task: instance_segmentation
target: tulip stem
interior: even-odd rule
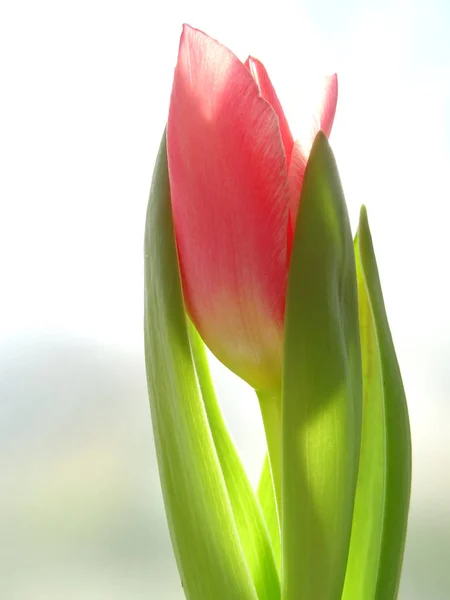
[[[281,482],[282,460],[282,442],[281,438],[282,416],[281,396],[273,393],[257,392],[262,417],[266,436],[273,485],[277,508],[278,519],[279,525],[281,522]]]

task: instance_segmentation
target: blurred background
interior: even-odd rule
[[[143,359],[143,229],[152,168],[166,118],[181,25],[184,20],[221,40],[243,59],[250,53],[265,62],[294,131],[304,96],[303,73],[338,71],[340,95],[332,140],[355,231],[360,204],[367,204],[390,320],[409,401],[414,451],[413,492],[401,600],[442,600],[450,597],[450,294],[448,285],[450,192],[450,4],[445,0],[318,0],[136,1],[3,0],[0,7],[0,598],[4,600],[88,600],[151,599],[179,600],[183,597],[167,531],[152,438]],[[255,400],[249,389],[214,362],[213,369],[225,413],[252,480],[256,483],[264,450],[262,428]]]

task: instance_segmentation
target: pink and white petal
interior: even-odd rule
[[[291,156],[288,173],[289,189],[289,206],[292,222],[295,227],[304,175],[311,148],[317,134],[321,129],[328,136],[330,135],[336,110],[338,91],[337,75],[325,76],[311,117],[309,117],[309,122],[303,130],[301,137],[295,141]]]
[[[288,218],[287,167],[275,112],[260,95],[250,72],[229,50],[201,32],[185,26],[182,34],[170,105],[167,133],[169,171],[174,222],[185,301],[191,318],[211,351],[228,367],[257,388],[272,387],[280,383],[283,327],[286,284],[286,237]]]
[[[338,95],[338,84],[337,73],[324,78],[324,82],[323,91],[320,102],[318,106],[318,113],[317,117],[319,124],[318,130],[322,130],[328,138],[330,136],[334,120],[336,110]],[[313,140],[314,142],[315,134]]]
[[[300,143],[295,141],[291,157],[291,161],[289,167],[288,177],[289,195],[289,209],[291,221],[294,231],[295,229],[301,191],[308,157]]]
[[[291,155],[294,142],[292,134],[290,130],[289,125],[278,97],[265,67],[259,60],[249,56],[246,61],[245,64],[250,71],[257,84],[261,94],[271,105],[277,114],[283,143],[285,149],[287,164],[289,165]]]
[[[313,89],[309,89],[304,93],[308,98],[307,106],[303,107],[299,124],[298,136],[295,140],[302,146],[304,154],[309,155],[314,140],[319,130],[322,130],[329,138],[334,120],[336,109],[338,94],[338,85],[337,74],[323,77],[318,86],[312,85]]]

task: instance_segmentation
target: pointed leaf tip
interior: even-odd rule
[[[334,157],[324,132],[317,132],[306,168],[292,250],[286,307],[283,391],[283,472],[282,531],[283,599],[315,598],[340,600],[343,588],[351,528],[360,447],[362,386],[355,261],[351,231],[344,197]]]
[[[398,363],[387,317],[368,219],[366,207],[362,205],[358,231],[355,241],[355,251],[357,263],[360,325],[362,345],[364,404],[362,445],[351,544],[343,600],[358,600],[363,597],[375,600],[396,599],[398,594],[407,526],[411,480],[411,440],[407,404]]]

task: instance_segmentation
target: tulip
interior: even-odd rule
[[[394,600],[398,593],[407,526],[411,476],[411,442],[406,398],[388,324],[366,212],[363,208],[357,236],[354,242],[334,154],[328,142],[337,103],[337,76],[327,78],[315,112],[299,115],[309,122],[306,135],[295,141],[264,65],[251,56],[243,64],[227,49],[198,30],[183,27],[167,125],[155,165],[147,213],[145,241],[145,355],[153,429],[168,525],[186,598],[227,600],[372,599]],[[222,362],[256,389],[269,452],[257,492],[253,490],[220,410],[205,353],[205,343]]]
[[[337,75],[326,78],[316,112],[310,115],[309,135],[295,142],[274,88],[262,63],[250,56],[244,64],[230,50],[200,31],[184,25],[171,97],[167,130],[167,149],[173,218],[185,304],[190,317],[204,341],[218,359],[257,390],[280,390],[281,378],[285,302],[291,243],[296,221],[305,169],[312,143],[319,129],[329,136],[332,127],[337,101]]]

